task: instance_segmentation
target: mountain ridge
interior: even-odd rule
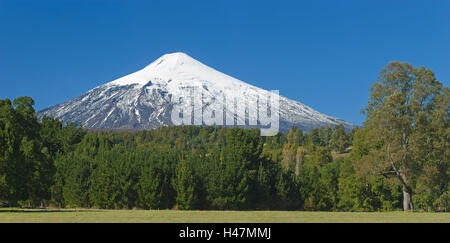
[[[252,109],[258,109],[261,105],[261,100],[254,97],[255,93],[262,94],[268,91],[246,83],[221,72],[202,63],[182,52],[165,54],[140,70],[94,88],[83,94],[66,102],[38,111],[39,118],[45,115],[81,124],[86,128],[101,129],[151,129],[163,126],[176,125],[171,118],[172,110],[179,104],[173,100],[176,94],[185,93],[191,87],[198,87],[197,91],[201,91],[201,98],[192,100],[193,107],[202,107],[203,113],[208,107],[218,111],[223,108],[225,117],[233,116],[233,112],[221,100],[222,95],[235,100],[238,104],[244,99],[246,103],[246,117],[236,117],[236,123],[244,127],[249,127],[249,121],[258,119]],[[325,115],[299,102],[273,94],[279,101],[279,127],[280,131],[286,131],[293,125],[307,131],[314,127],[343,124],[346,129],[350,129],[356,125],[335,117]]]

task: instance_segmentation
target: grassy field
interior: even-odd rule
[[[450,223],[450,213],[430,213],[408,212],[369,213],[313,212],[266,211],[186,211],[164,210],[98,210],[90,209],[68,210],[4,208],[0,210],[0,223],[10,223],[29,222],[33,223],[44,222],[127,222],[131,223],[136,222],[167,223],[196,223],[213,222],[250,223],[257,222],[261,223],[318,222],[388,222],[392,223],[397,222],[445,222]]]

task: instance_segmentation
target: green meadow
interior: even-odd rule
[[[193,211],[171,210],[112,210],[80,209],[74,210],[70,209],[30,209],[4,208],[0,210],[0,223],[70,223],[74,222],[99,223],[103,222],[110,223],[118,222],[131,223],[311,223],[410,223],[450,223],[450,213],[438,213],[404,212],[399,211],[393,212],[316,212],[294,211]]]

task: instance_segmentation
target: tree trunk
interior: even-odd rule
[[[298,176],[299,176],[300,172],[300,168],[303,162],[302,159],[302,151],[299,146],[298,148],[297,146],[296,156],[296,160],[295,175]]]
[[[403,207],[404,211],[414,210],[413,209],[413,204],[411,194],[412,194],[410,189],[404,186],[403,189]]]

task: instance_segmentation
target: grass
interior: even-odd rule
[[[391,223],[404,222],[408,223],[423,222],[433,223],[444,222],[450,223],[450,213],[395,212],[309,212],[287,211],[187,211],[165,210],[111,210],[79,209],[75,210],[65,209],[51,210],[53,209],[32,209],[2,208],[0,211],[0,223],[20,223],[24,222],[35,223],[39,223],[92,222],[112,222],[141,223],[145,222],[154,223],[257,223],[284,223],[311,222],[315,223],[326,222],[330,222],[334,223],[341,222],[373,222],[377,223],[386,222]]]

